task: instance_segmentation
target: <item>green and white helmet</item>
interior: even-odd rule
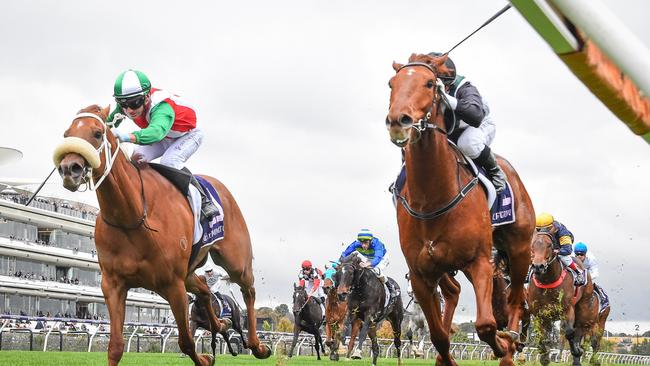
[[[147,76],[143,73],[141,71],[129,69],[129,70],[122,72],[115,81],[113,97],[122,99],[147,94],[151,88],[151,83]]]

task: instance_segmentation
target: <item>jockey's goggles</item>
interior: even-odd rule
[[[359,242],[362,243],[369,243],[372,241],[369,239],[360,239]]]
[[[575,252],[575,255],[578,256],[584,256],[587,254],[584,252]]]
[[[144,104],[145,98],[144,96],[137,96],[137,97],[126,99],[116,99],[117,103],[119,104],[121,108],[125,110],[128,108],[134,110],[141,107]]]

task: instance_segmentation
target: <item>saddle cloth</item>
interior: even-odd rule
[[[502,192],[497,195],[495,188],[483,169],[477,169],[472,160],[468,158],[469,165],[469,169],[473,171],[478,177],[480,182],[485,188],[487,192],[487,196],[488,208],[490,209],[492,226],[494,227],[513,223],[516,221],[515,210],[515,203],[511,187],[508,181],[506,187]],[[402,164],[401,170],[396,179],[389,188],[393,195],[393,202],[396,207],[397,204],[397,194],[403,190],[406,182],[406,173],[405,164]]]
[[[218,292],[216,292],[212,294],[214,295],[221,310],[219,315],[218,313],[218,318],[232,318],[232,309],[231,309],[225,296],[221,294],[218,294]]]

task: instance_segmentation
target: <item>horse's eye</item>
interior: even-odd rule
[[[101,139],[102,137],[102,132],[98,131],[97,130],[94,134],[94,137],[97,139]]]
[[[427,83],[427,88],[433,88],[433,87],[435,84],[433,80],[429,80]]]

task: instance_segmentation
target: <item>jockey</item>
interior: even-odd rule
[[[321,270],[317,268],[313,267],[312,263],[308,260],[304,260],[301,265],[301,269],[298,276],[299,280],[299,286],[305,287],[308,295],[316,300],[319,305],[324,306],[325,302],[325,295],[323,291],[321,281],[323,274]]]
[[[326,271],[325,271],[323,276],[323,280],[329,279],[332,283],[335,287],[336,286],[335,279],[334,281],[334,276],[337,270],[337,267],[339,263],[339,261],[331,261],[329,266],[326,265]]]
[[[224,271],[220,269],[216,271],[211,267],[207,267],[204,271],[204,275],[209,288],[211,292],[216,293],[221,289],[225,281],[229,281],[230,279],[229,275]]]
[[[221,308],[225,310],[226,312],[230,311],[228,302],[224,300],[220,291],[223,284],[230,280],[229,275],[224,271],[218,268],[216,271],[211,267],[207,267],[204,271],[204,276],[211,293],[213,293],[221,303]]]
[[[160,164],[177,169],[184,168],[186,160],[197,151],[203,140],[203,132],[195,126],[197,122],[195,110],[187,104],[184,99],[172,93],[152,87],[148,77],[140,71],[129,69],[119,75],[115,82],[113,95],[117,103],[117,108],[108,116],[107,122],[115,121],[115,128],[121,123],[121,118],[115,118],[118,113],[129,117],[141,129],[131,133],[127,133],[113,128],[113,132],[120,141],[133,143],[138,145],[134,150],[133,158],[138,161],[149,162],[161,156]],[[213,203],[196,179],[190,174],[192,183],[198,190],[201,195],[201,215],[203,219],[209,219],[219,214],[219,210]]]
[[[542,213],[536,216],[536,230],[548,232],[554,236],[553,247],[554,251],[557,251],[558,257],[564,265],[566,267],[570,269],[574,275],[575,283],[582,286],[585,282],[585,279],[583,275],[583,271],[579,268],[571,255],[573,251],[573,235],[563,224],[558,221],[556,221],[552,215],[547,213]]]
[[[391,296],[395,295],[395,290],[390,282],[386,278],[383,272],[389,263],[389,258],[384,245],[379,239],[375,237],[369,229],[361,229],[357,236],[357,239],[346,248],[341,255],[341,258],[345,258],[354,252],[360,253],[366,260],[362,261],[360,265],[364,268],[371,268],[372,270],[377,276],[389,289]]]
[[[599,276],[598,264],[594,255],[590,252],[589,252],[586,244],[582,242],[577,242],[574,247],[574,251],[575,257],[581,260],[585,269],[588,270],[592,280],[594,288],[596,293],[599,298],[600,306],[600,311],[604,310],[609,305],[609,301],[608,297],[603,288],[595,283],[595,279]]]
[[[504,190],[506,186],[506,179],[505,175],[497,163],[495,155],[489,147],[495,137],[496,129],[495,122],[490,114],[490,110],[485,100],[480,94],[475,86],[465,77],[457,74],[454,62],[448,57],[444,65],[449,69],[449,73],[439,75],[438,84],[450,105],[453,113],[445,113],[445,122],[447,126],[453,125],[456,130],[450,137],[464,154],[473,160],[476,165],[484,168],[498,193]],[[430,52],[429,56],[437,57],[442,56],[440,52]]]

